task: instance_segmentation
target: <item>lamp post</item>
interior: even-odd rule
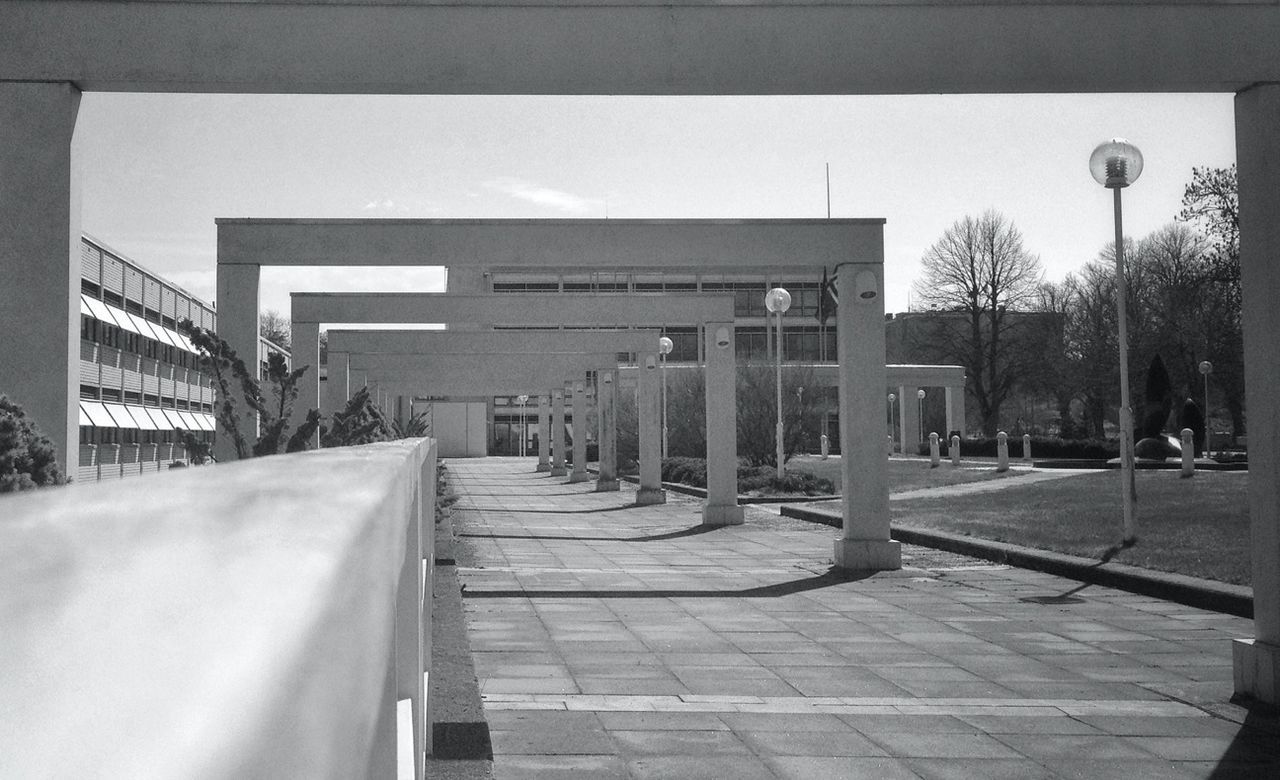
[[[664,336],[659,338],[659,354],[661,362],[661,393],[662,415],[661,420],[662,434],[660,458],[665,459],[669,456],[667,407],[667,393],[666,364],[667,356],[673,349],[673,341],[669,338]]]
[[[1213,364],[1206,360],[1199,363],[1198,369],[1204,378],[1204,408],[1205,442],[1205,458],[1211,457],[1211,431],[1209,423],[1209,376],[1213,370]]]
[[[917,422],[919,431],[918,432],[918,438],[919,442],[924,442],[923,409],[923,401],[926,396],[926,393],[924,389],[917,389],[918,409],[918,415]]]
[[[891,392],[888,394],[889,410],[889,424],[894,438],[897,438],[898,432],[895,423],[894,407],[897,399],[896,393]]]
[[[776,287],[766,292],[765,305],[767,310],[777,314],[777,346],[775,351],[776,365],[776,400],[777,414],[775,435],[776,439],[776,451],[777,475],[780,480],[784,477],[784,429],[782,417],[782,373],[781,369],[783,350],[782,316],[791,306],[791,297],[788,291],[781,287]]]
[[[1124,272],[1122,212],[1121,190],[1136,181],[1143,169],[1143,156],[1137,148],[1122,138],[1114,138],[1094,148],[1089,163],[1090,172],[1098,183],[1113,191],[1115,241],[1116,285],[1121,397],[1119,414],[1121,443],[1121,462],[1124,539],[1127,543],[1136,537],[1135,519],[1136,487],[1134,466],[1133,429],[1129,382],[1126,308],[1127,298],[1127,284]]]
[[[527,434],[525,410],[525,405],[529,397],[526,393],[517,397],[520,407],[520,443],[519,452],[521,457],[524,457],[526,453],[526,442]]]

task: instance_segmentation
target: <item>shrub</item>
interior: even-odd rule
[[[699,487],[706,487],[706,464],[704,458],[684,457],[674,457],[665,459],[662,463],[662,480]]]
[[[792,471],[785,473],[782,479],[777,478],[776,467],[750,467],[738,469],[738,489],[741,494],[754,491],[764,494],[830,495],[834,493],[834,485],[830,480],[816,476],[808,472]]]
[[[61,484],[65,481],[57,465],[54,445],[27,417],[22,407],[12,402],[5,395],[0,395],[0,492],[11,492]]]
[[[1064,439],[1056,437],[1040,437],[1032,436],[1032,457],[1038,458],[1108,460],[1119,456],[1119,443],[1115,441],[1092,439]],[[995,437],[962,438],[960,449],[963,456],[986,457],[996,457],[998,441]],[[1021,458],[1023,449],[1021,437],[1009,436],[1008,449],[1011,458]],[[924,456],[929,455],[929,446],[927,441],[918,445],[917,453]],[[941,451],[944,456],[949,456],[949,441],[941,440]]]

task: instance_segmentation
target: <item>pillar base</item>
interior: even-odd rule
[[[569,473],[567,468],[563,466],[552,466],[550,469],[550,475],[554,477],[565,476]]]
[[[744,523],[744,510],[742,506],[725,504],[715,505],[708,504],[704,506],[702,526],[720,526],[739,525]]]
[[[584,471],[574,471],[569,474],[568,483],[576,483],[586,481],[590,479],[590,475]]]
[[[834,545],[835,567],[853,571],[885,571],[902,569],[900,542],[889,540],[874,540],[836,539]]]
[[[551,465],[548,463],[538,463],[535,469],[535,472],[549,472],[551,469]]]
[[[1234,689],[1236,694],[1247,696],[1272,705],[1280,705],[1280,645],[1272,644],[1253,639],[1235,639],[1232,645],[1234,676]]]
[[[617,479],[607,480],[602,479],[597,481],[595,492],[615,492],[620,490],[620,483]]]
[[[666,500],[665,490],[658,488],[642,488],[637,491],[636,502],[639,505],[664,504]]]

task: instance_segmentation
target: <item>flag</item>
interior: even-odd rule
[[[821,325],[826,325],[829,318],[834,315],[838,304],[838,300],[835,290],[835,285],[837,277],[833,274],[829,279],[825,266],[820,289],[817,318]]]

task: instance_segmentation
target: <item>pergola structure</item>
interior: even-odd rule
[[[1280,334],[1280,142],[1280,6],[1269,0],[1215,3],[1059,0],[1012,0],[1001,4],[916,2],[808,4],[777,0],[711,5],[701,2],[559,4],[402,2],[393,5],[302,0],[282,4],[185,0],[166,3],[25,0],[0,4],[0,212],[7,216],[0,230],[0,332],[25,337],[0,339],[0,361],[9,393],[26,403],[36,420],[59,443],[65,470],[75,473],[79,388],[62,361],[77,348],[80,151],[74,137],[82,90],[358,94],[882,94],[1224,91],[1235,94],[1246,398],[1250,416],[1250,508],[1256,638],[1236,642],[1236,690],[1272,703],[1280,703],[1280,401],[1274,394],[1280,375],[1274,349]]]
[[[665,318],[703,323],[714,342],[708,344],[706,421],[707,425],[708,495],[702,518],[707,525],[741,524],[743,513],[737,502],[735,370],[733,344],[733,296],[721,294],[692,294],[649,296],[622,294],[573,295],[466,295],[419,293],[293,293],[291,311],[294,366],[319,365],[319,332],[321,324],[483,323],[498,320],[529,325],[557,325],[565,323],[613,328]],[[637,356],[644,369],[640,372],[639,409],[641,431],[655,428],[660,412],[657,385],[658,346],[656,340]],[[660,458],[656,436],[640,454],[641,484],[650,489],[641,500],[661,501],[660,484]],[[295,406],[295,417],[319,406],[319,379],[304,381]]]

